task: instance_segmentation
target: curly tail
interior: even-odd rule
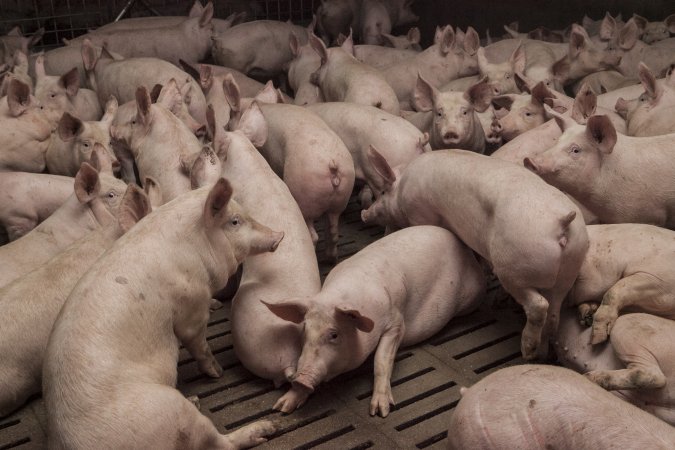
[[[336,165],[335,161],[331,160],[329,167],[330,172],[331,182],[335,190],[339,187],[341,180],[339,176],[337,164]]]

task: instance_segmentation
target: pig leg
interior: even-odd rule
[[[307,219],[306,222],[313,244],[316,246],[317,243],[319,238],[317,233],[314,227],[314,220],[312,219]]]
[[[338,253],[337,246],[339,238],[339,213],[327,213],[327,224],[326,247],[326,254],[327,260],[333,262],[337,262],[338,257]]]
[[[596,344],[606,341],[621,310],[628,306],[638,306],[641,311],[658,315],[672,311],[675,307],[672,297],[662,286],[659,279],[647,273],[640,272],[621,279],[606,292],[600,306],[593,316],[591,343]]]
[[[304,404],[311,393],[310,391],[302,386],[295,384],[293,384],[292,388],[283,395],[274,405],[273,409],[286,413],[290,413]]]
[[[183,312],[174,325],[174,329],[177,336],[191,355],[194,357],[198,364],[200,371],[211,377],[216,378],[220,377],[223,371],[213,355],[206,339],[206,331],[210,313],[209,308],[211,301],[210,295],[204,305],[182,305],[185,306],[191,306],[188,311]]]
[[[588,327],[592,326],[594,313],[598,310],[599,304],[590,302],[588,303],[582,303],[577,306],[578,312],[579,321],[582,326]]]
[[[380,339],[374,358],[374,384],[373,393],[370,405],[370,415],[374,415],[378,413],[383,417],[387,417],[390,411],[390,406],[395,404],[391,390],[391,377],[395,360],[396,353],[403,338],[405,333],[405,327],[402,315],[396,310],[396,315],[393,319],[394,325],[383,333]]]
[[[519,288],[514,286],[510,286],[502,280],[502,284],[506,290],[524,309],[526,315],[527,321],[522,333],[521,342],[521,351],[524,359],[531,360],[537,356],[537,350],[540,344],[543,330],[546,320],[549,303],[536,289],[530,288]]]

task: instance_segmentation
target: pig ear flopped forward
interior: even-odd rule
[[[327,50],[322,40],[317,37],[314,33],[310,33],[308,38],[311,46],[317,53],[320,57],[321,61],[321,65],[325,65],[328,59]]]
[[[151,108],[152,102],[149,94],[145,86],[141,86],[137,88],[135,96],[137,105],[137,118],[142,124],[146,126],[150,123],[151,115]]]
[[[123,231],[127,232],[144,217],[150,213],[152,209],[150,202],[144,191],[134,184],[129,184],[123,196],[118,212],[118,222]]]
[[[76,68],[72,68],[71,70],[61,76],[58,81],[59,86],[65,89],[68,96],[72,97],[76,96],[80,87],[79,70]]]
[[[489,84],[486,78],[470,87],[464,94],[465,98],[469,101],[475,110],[480,113],[484,112],[490,105],[492,97],[492,92]]]
[[[437,94],[437,90],[432,86],[418,73],[416,85],[413,91],[413,105],[417,111],[423,112],[432,111]]]
[[[575,121],[568,117],[564,116],[556,111],[547,103],[545,103],[544,107],[547,118],[553,118],[556,122],[556,123],[563,132],[568,129],[576,125],[577,125]]]
[[[17,79],[12,79],[10,82],[7,93],[7,101],[10,113],[13,117],[17,117],[23,114],[30,106],[31,101],[30,96],[30,87]]]
[[[368,158],[371,164],[378,174],[381,176],[387,187],[389,187],[396,181],[396,176],[394,172],[391,168],[389,164],[383,156],[370,144],[368,151]]]
[[[209,193],[204,206],[203,215],[204,223],[207,228],[215,228],[220,226],[227,221],[227,216],[226,214],[227,206],[232,196],[232,187],[228,180],[224,178],[219,178]]]
[[[83,162],[75,177],[74,184],[74,191],[79,202],[83,204],[90,202],[97,197],[101,187],[99,178],[99,174],[97,170],[87,162]]]
[[[111,158],[104,147],[99,143],[95,143],[93,148],[91,154],[89,162],[99,173],[106,173],[112,176],[113,174],[113,163]]]
[[[229,73],[223,78],[223,90],[227,101],[232,111],[237,112],[241,112],[241,97],[240,90],[233,76]]]
[[[241,118],[237,127],[251,142],[256,147],[262,147],[267,140],[268,136],[268,125],[257,101],[254,101],[247,110],[243,113]]]
[[[584,82],[581,88],[577,94],[572,109],[571,116],[578,124],[586,124],[588,118],[594,115],[597,107],[597,97],[590,87],[588,83]]]
[[[341,317],[353,323],[355,327],[359,330],[364,332],[369,333],[374,329],[374,324],[373,320],[367,317],[362,315],[358,310],[335,307],[335,312],[337,317]]]
[[[638,73],[640,81],[646,92],[649,97],[653,100],[657,98],[661,94],[662,90],[658,85],[656,78],[652,72],[647,65],[640,61]]]
[[[288,301],[277,303],[270,303],[260,300],[273,314],[284,320],[297,324],[302,323],[309,308],[303,303],[296,301]]]
[[[69,113],[65,112],[59,121],[58,126],[58,135],[64,142],[68,142],[72,140],[77,136],[81,134],[84,130],[84,125],[82,121],[78,118],[73,116]]]
[[[586,136],[602,153],[607,154],[611,153],[617,141],[617,133],[610,119],[605,114],[600,116],[593,116],[588,119],[586,129]]]

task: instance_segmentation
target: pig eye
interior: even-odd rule
[[[531,117],[532,115],[532,113],[528,111],[525,112],[526,117]]]
[[[511,77],[511,75],[510,74],[506,74],[505,77],[505,79],[509,80]]]
[[[439,110],[436,114],[438,118],[439,117],[442,117],[442,111]]]
[[[110,199],[112,199],[116,197],[117,195],[114,191],[110,191],[105,195]]]
[[[87,142],[84,142],[83,145],[85,148],[89,148],[90,146],[91,145]]]
[[[462,114],[462,115],[466,116],[468,114],[468,110],[466,108],[462,108],[461,112]]]
[[[51,93],[50,96],[51,98],[55,98],[56,96],[56,94],[55,93]]]
[[[241,222],[241,220],[239,216],[235,216],[231,221],[231,225],[236,226],[238,226]]]
[[[570,149],[570,153],[574,155],[577,155],[581,153],[581,149],[580,147],[576,145],[572,145]]]
[[[329,334],[329,338],[332,342],[333,341],[337,340],[338,336],[338,335],[337,331],[330,331]]]

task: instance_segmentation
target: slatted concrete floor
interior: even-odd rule
[[[179,389],[187,395],[199,396],[202,412],[211,418],[223,433],[262,418],[277,420],[281,428],[260,449],[386,449],[445,448],[449,418],[460,397],[459,387],[471,385],[484,376],[504,366],[521,363],[519,342],[523,319],[522,314],[511,306],[497,307],[493,305],[497,287],[494,283],[485,306],[470,315],[455,319],[436,335],[418,346],[399,349],[392,378],[393,394],[397,404],[387,418],[370,417],[368,413],[373,377],[372,359],[360,368],[321,386],[301,409],[289,415],[284,415],[271,409],[275,402],[285,391],[286,387],[275,390],[271,382],[254,377],[239,362],[233,354],[228,305],[212,314],[208,329],[208,342],[225,372],[219,380],[213,380],[200,374],[194,361],[185,350],[181,351],[179,365]],[[45,448],[45,412],[42,400],[38,398],[12,416],[0,420],[0,450],[12,448],[24,449]],[[347,258],[383,234],[383,230],[375,226],[366,226],[360,222],[360,209],[354,197],[343,217],[341,228],[340,259]],[[322,265],[322,276],[330,270],[330,266]]]

